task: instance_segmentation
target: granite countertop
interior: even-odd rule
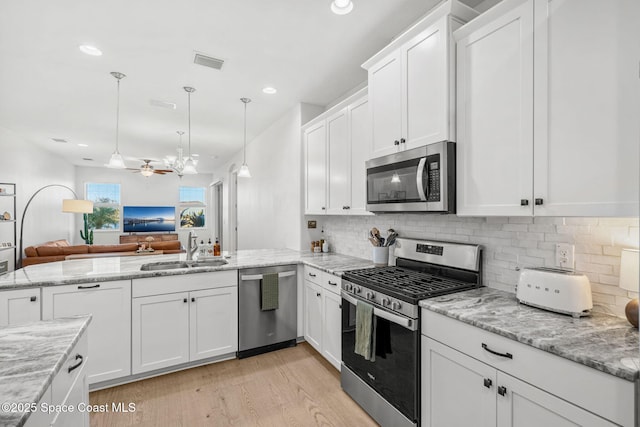
[[[186,254],[159,255],[149,256],[121,257],[79,259],[32,265],[0,276],[0,291],[10,289],[71,284],[150,277],[190,274],[211,271],[229,270],[290,264],[306,264],[340,276],[342,271],[373,266],[372,261],[354,257],[332,253],[321,253],[317,254],[286,249],[262,249],[258,250],[243,250],[230,253],[227,265],[215,267],[203,267],[153,271],[139,271],[142,264],[169,261],[186,261]]]
[[[639,333],[624,319],[609,315],[594,312],[591,316],[577,319],[567,315],[559,314],[519,304],[514,294],[486,287],[420,301],[420,306],[463,322],[548,352],[609,374],[631,381],[637,381],[640,377],[640,364]]]
[[[67,359],[72,349],[86,329],[91,320],[91,316],[81,316],[29,323],[15,326],[0,327],[0,381],[3,385],[0,389],[0,404],[9,403],[27,404],[38,403]],[[29,412],[15,412],[7,411],[3,408],[0,412],[0,426],[23,426],[29,416]]]

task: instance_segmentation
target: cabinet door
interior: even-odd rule
[[[640,2],[633,0],[601,1],[597,0],[536,1],[535,20],[535,137],[535,197],[543,199],[543,204],[535,207],[535,215],[569,216],[638,216],[640,129],[637,122],[640,115],[640,80],[638,76],[638,60],[640,56]]]
[[[4,326],[37,321],[41,320],[40,311],[41,311],[40,302],[40,288],[13,290],[0,292],[0,326]]]
[[[497,399],[498,427],[528,427],[551,426],[557,427],[594,426],[614,426],[614,424],[537,388],[506,374],[498,372],[498,385],[502,394],[498,394]]]
[[[51,425],[53,427],[90,427],[89,416],[89,412],[85,410],[80,412],[79,407],[80,404],[89,405],[89,383],[86,369],[82,366],[82,370],[69,390],[65,402],[60,402],[57,404],[62,404],[73,408],[74,412],[67,412],[63,411],[57,412]]]
[[[237,327],[238,315],[237,311],[238,303],[237,286],[230,287],[190,292],[190,360],[192,361],[236,352],[238,344],[238,331]]]
[[[188,362],[189,358],[189,296],[187,292],[172,294],[134,298],[132,305],[132,368],[133,374],[149,371]]]
[[[422,425],[426,427],[457,426],[496,426],[496,370],[489,366],[425,336],[421,336],[421,376],[422,392],[421,413]]]
[[[367,214],[366,207],[366,169],[365,162],[370,157],[371,137],[371,126],[369,114],[367,97],[366,97],[349,106],[350,129],[350,141],[351,173],[350,177],[351,187],[351,198],[349,214]]]
[[[305,280],[305,323],[304,328],[306,341],[314,347],[318,352],[322,352],[322,290],[320,286],[309,281]]]
[[[131,375],[131,281],[127,280],[63,286],[47,287],[43,288],[43,320],[87,314],[92,314],[92,320],[88,328],[88,333],[91,338],[89,344],[89,353],[91,357],[91,362],[87,368],[88,379],[90,384]]]
[[[523,1],[520,5],[468,34],[463,33],[457,45],[457,215],[499,215],[510,216],[533,215],[533,167],[533,1]]]
[[[401,94],[402,86],[402,66],[401,54],[399,50],[368,70],[368,83],[370,116],[372,127],[372,144],[371,157],[374,158],[393,153],[399,150],[399,145],[395,145],[394,141],[400,141],[402,134],[402,98]]]
[[[403,130],[402,134],[406,140],[405,144],[408,149],[432,143],[450,139],[449,128],[449,116],[450,112],[449,99],[450,91],[448,43],[449,32],[447,23],[450,17],[445,16],[434,25],[411,40],[402,47],[403,73],[402,104]]]
[[[341,295],[325,290],[323,292],[323,302],[322,306],[323,314],[322,354],[336,369],[340,370],[341,362],[341,306],[342,300]]]
[[[306,214],[326,214],[326,188],[327,184],[326,179],[326,130],[325,123],[323,122],[305,130],[304,136],[306,155]]]
[[[351,204],[350,161],[350,150],[348,114],[348,110],[346,108],[327,118],[326,122],[328,155],[328,204],[326,210],[328,214],[346,214]]]

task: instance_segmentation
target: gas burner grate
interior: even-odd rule
[[[418,300],[470,289],[476,287],[476,283],[470,283],[437,276],[427,273],[412,270],[400,267],[377,267],[367,269],[353,270],[344,272],[343,278],[350,282],[393,295],[399,298],[413,302]]]

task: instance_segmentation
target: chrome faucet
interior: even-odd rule
[[[193,254],[198,250],[197,239],[197,235],[193,234],[194,233],[190,231],[188,236],[187,249],[186,247],[187,253],[187,259],[188,261],[193,260]]]

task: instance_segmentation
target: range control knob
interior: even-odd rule
[[[353,293],[360,294],[362,292],[362,288],[359,286],[354,286],[353,291],[355,292]]]
[[[388,306],[391,304],[391,300],[390,299],[385,297],[386,298],[383,298],[381,302],[383,306],[387,307]]]
[[[392,309],[395,310],[400,310],[402,307],[401,303],[397,301],[393,301],[392,305]]]
[[[353,291],[353,285],[349,283],[346,283],[344,286],[345,290],[350,292]]]
[[[375,298],[375,293],[373,292],[366,292],[366,299],[370,300]]]

